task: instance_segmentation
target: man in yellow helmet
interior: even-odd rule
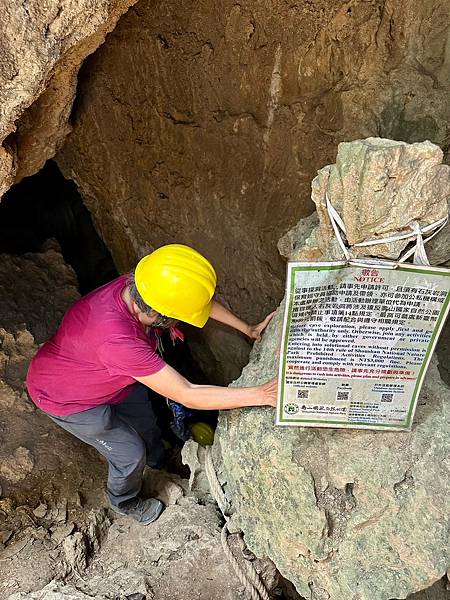
[[[147,388],[187,407],[200,410],[219,410],[255,406],[276,406],[276,385],[274,381],[256,387],[234,388],[192,384],[167,364],[158,353],[158,328],[172,328],[179,320],[201,328],[210,317],[246,333],[250,338],[259,339],[271,316],[252,328],[214,300],[216,273],[208,260],[190,247],[179,245],[167,245],[140,260],[133,276],[124,275],[83,297],[68,310],[56,334],[41,347],[31,363],[26,382],[32,400],[59,425],[96,449],[107,459],[109,466],[107,492],[112,508],[117,512],[131,517],[143,524],[149,524],[158,518],[164,507],[159,500],[139,498],[145,465],[158,466],[162,460],[163,448],[153,409],[146,392]]]

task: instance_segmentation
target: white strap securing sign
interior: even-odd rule
[[[385,237],[379,237],[357,243],[350,247],[344,239],[346,232],[345,224],[339,214],[333,206],[329,198],[328,193],[326,193],[326,204],[329,218],[337,240],[345,258],[349,264],[357,266],[377,266],[385,268],[396,268],[398,264],[404,263],[409,258],[413,255],[413,264],[424,265],[430,265],[425,249],[425,244],[441,231],[448,222],[448,215],[428,225],[422,226],[416,221],[412,221],[408,226],[410,231],[396,234]],[[351,251],[352,247],[369,247],[382,244],[387,244],[402,240],[412,240],[415,238],[416,242],[414,246],[406,251],[396,262],[373,258],[361,258],[356,259],[352,258]],[[424,234],[431,234],[424,238]]]

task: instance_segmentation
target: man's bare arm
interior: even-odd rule
[[[213,319],[229,326],[245,334],[245,335],[249,335],[250,326],[231,312],[231,311],[220,303],[215,300],[213,300],[212,308],[210,316]]]
[[[210,316],[211,318],[227,325],[243,333],[252,339],[259,341],[263,332],[272,318],[274,313],[272,313],[265,318],[261,323],[253,326],[249,325],[235,315],[228,309],[217,301],[213,300],[212,310]]]
[[[143,377],[135,377],[135,379],[150,388],[157,393],[190,408],[200,410],[221,410],[257,406],[276,406],[277,384],[275,379],[263,385],[244,388],[234,388],[206,385],[196,385],[191,383],[170,366],[166,365],[159,372]]]

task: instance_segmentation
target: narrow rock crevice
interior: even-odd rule
[[[325,490],[318,495],[317,502],[317,507],[324,511],[327,522],[326,536],[330,539],[331,544],[330,548],[334,551],[338,549],[341,541],[342,541],[351,512],[356,508],[356,500],[353,494],[353,484],[350,483],[342,490],[329,485]]]
[[[413,490],[415,484],[413,474],[409,468],[405,473],[405,474],[402,480],[394,484],[394,490],[397,497],[401,499],[408,495],[409,492]]]

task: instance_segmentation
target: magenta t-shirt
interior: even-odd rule
[[[53,415],[63,416],[86,410],[102,404],[117,404],[128,395],[136,377],[151,375],[165,366],[165,362],[157,353],[157,338],[153,331],[147,334],[143,326],[129,311],[121,295],[127,280],[126,274],[94,291],[74,303],[67,312],[56,334],[41,347],[31,362],[27,377],[27,386],[33,402],[41,409]]]

